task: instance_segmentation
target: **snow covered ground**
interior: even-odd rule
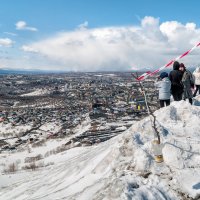
[[[38,89],[34,91],[26,94],[20,95],[23,96],[38,96],[42,95],[49,94],[49,91],[45,89]]]
[[[192,107],[188,102],[173,102],[169,107],[163,108],[155,112],[158,121],[157,125],[161,134],[162,150],[164,161],[163,163],[155,163],[152,148],[152,140],[154,140],[154,134],[149,117],[133,124],[131,128],[127,130],[122,134],[96,146],[86,147],[78,147],[42,158],[43,160],[36,161],[36,165],[42,161],[46,163],[54,163],[45,167],[38,168],[34,171],[20,170],[12,174],[1,173],[0,178],[0,199],[5,200],[81,200],[110,200],[114,199],[153,200],[165,200],[200,199],[200,128],[199,124],[200,118],[200,107],[196,106],[200,100],[199,96]],[[5,161],[10,155],[0,154],[0,162]],[[20,152],[11,155],[21,160]],[[44,153],[41,146],[36,152]],[[48,147],[54,144],[46,144]],[[37,150],[33,150],[32,154]]]

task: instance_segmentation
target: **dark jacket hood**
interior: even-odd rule
[[[173,70],[179,70],[179,67],[180,65],[178,61],[175,61],[173,64]]]

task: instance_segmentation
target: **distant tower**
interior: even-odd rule
[[[71,82],[69,85],[69,89],[72,89],[73,88]]]
[[[65,93],[68,89],[68,84],[66,83],[64,87],[64,88]]]

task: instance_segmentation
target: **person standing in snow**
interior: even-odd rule
[[[182,78],[183,74],[180,70],[179,72],[179,67],[180,65],[178,61],[175,61],[173,64],[173,70],[170,72],[169,77],[169,78],[171,82],[171,93],[174,99],[174,101],[178,101],[182,100],[183,90]]]
[[[184,100],[189,99],[190,104],[192,104],[192,96],[193,98],[192,89],[190,88],[194,88],[194,79],[192,73],[188,70],[186,70],[186,68],[184,64],[182,63],[181,62],[179,69],[183,74],[182,79],[182,81],[184,88],[183,98]]]
[[[171,83],[168,77],[168,73],[166,72],[162,72],[159,77],[160,77],[160,81],[159,79],[155,84],[156,88],[157,87],[159,91],[159,96],[160,106],[161,108],[165,106],[166,104],[166,106],[170,105],[171,88]]]
[[[196,95],[198,91],[200,95],[200,67],[197,67],[195,71],[194,70],[193,74],[195,81],[195,86],[196,88],[194,93],[193,96],[194,98]]]

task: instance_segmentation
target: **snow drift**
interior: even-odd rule
[[[163,108],[155,112],[158,121],[157,125],[161,134],[161,139],[163,146],[164,163],[159,164],[154,161],[151,145],[154,136],[149,117],[134,123],[132,127],[120,135],[96,146],[86,147],[79,147],[68,150],[44,159],[55,162],[55,164],[35,171],[23,171],[7,175],[5,174],[0,176],[0,199],[9,200],[23,200],[27,199],[32,200],[59,200],[63,199],[72,200],[93,200],[130,199],[139,200],[146,199],[150,200],[183,199],[196,199],[200,198],[200,128],[199,124],[200,116],[200,107],[193,105],[192,107],[188,102],[183,101],[179,102],[173,102],[169,107]],[[196,103],[199,103],[197,98]]]

